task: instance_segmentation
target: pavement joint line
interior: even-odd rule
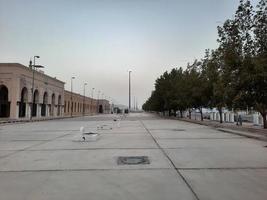
[[[220,167],[222,168],[218,167],[213,167],[215,168],[209,167],[211,168],[177,168],[175,169],[182,170],[193,170],[191,171],[196,170],[196,171],[199,170],[264,170],[266,169],[267,171],[267,167]]]
[[[40,140],[42,139],[38,140],[8,140],[3,142],[26,142],[37,141],[35,142],[40,141],[51,141],[49,139],[45,140]]]
[[[217,140],[228,139],[226,140],[230,139],[228,140],[237,139],[246,139],[248,138],[240,137],[226,138],[165,138],[155,137],[155,139],[162,140],[169,140],[167,139],[174,140],[200,140],[198,139],[203,140],[201,139],[210,140],[215,140],[219,139]]]
[[[14,151],[9,154],[2,156],[0,156],[0,159],[6,158],[13,155],[21,152],[26,151],[29,149],[34,147],[37,146],[44,144],[57,139],[63,137],[64,137],[70,134],[71,133],[65,134],[52,139],[47,141],[43,141],[37,144],[32,145],[19,150],[12,150]]]
[[[151,171],[157,171],[164,170],[168,171],[177,170],[189,171],[208,170],[251,170],[267,170],[267,167],[241,167],[239,168],[101,168],[92,168],[84,169],[86,168],[78,169],[48,169],[30,170],[0,170],[0,173],[19,172],[51,172],[56,171],[54,172],[61,171],[65,172],[72,171]]]
[[[90,150],[92,151],[103,150],[159,150],[160,148],[107,148],[109,147],[105,148],[101,147],[102,148],[65,148],[59,149],[61,148],[55,149],[27,149],[23,151],[86,151]],[[211,147],[166,147],[162,147],[162,149],[167,149],[165,150],[171,149],[169,150],[182,149],[189,149],[187,148],[194,149],[201,149],[205,148],[206,149]],[[23,150],[21,149],[13,150],[11,149],[0,149],[0,151],[14,151]]]
[[[27,151],[67,151],[72,150],[76,151],[75,150],[79,151],[79,150],[83,151],[90,150],[144,150],[142,149],[146,150],[150,150],[149,149],[153,150],[157,150],[160,148],[71,148],[67,149],[34,149],[24,150]],[[13,151],[11,150],[0,150],[1,151]]]
[[[154,138],[152,134],[149,130],[145,125],[141,119],[140,122],[146,130],[149,135],[150,133],[150,135],[156,144],[165,156],[169,161],[177,173],[182,179],[192,193],[196,200],[200,200],[200,199],[197,195],[195,191],[194,191],[192,187],[186,179],[182,174],[176,167],[174,163],[168,155],[164,150],[159,144],[155,138]]]
[[[91,171],[159,171],[163,170],[170,171],[175,171],[175,169],[171,168],[115,168],[111,169],[103,168],[90,168],[86,169],[48,169],[30,170],[0,170],[0,173],[5,173],[28,172],[74,172]]]

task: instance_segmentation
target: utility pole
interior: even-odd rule
[[[129,112],[130,114],[131,106],[131,72],[133,71],[129,70]]]
[[[34,83],[35,69],[38,68],[43,68],[43,66],[36,66],[35,61],[36,58],[40,58],[40,56],[34,56],[34,62],[32,67],[32,62],[30,59],[30,68],[31,68],[33,72],[32,79],[32,88],[31,92],[32,96],[32,100],[31,109],[30,120],[32,120],[33,112],[35,98],[34,100]]]

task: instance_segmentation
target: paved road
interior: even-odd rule
[[[0,126],[0,200],[56,200],[60,199],[69,200],[175,200],[267,200],[267,147],[267,143],[215,130],[207,127],[174,120],[164,120],[148,114],[132,114],[120,122],[120,126],[114,121],[115,115],[105,115],[90,117],[29,123]],[[135,165],[117,165],[118,156],[148,156],[151,164]],[[79,130],[82,125],[88,131],[96,131],[98,125],[104,127],[99,131],[100,137],[95,141],[82,141]]]

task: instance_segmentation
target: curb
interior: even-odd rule
[[[224,128],[217,128],[218,131],[219,129],[219,131],[228,133],[236,135],[243,136],[245,137],[254,139],[263,141],[267,141],[267,137],[265,137],[260,135],[252,134],[244,132],[238,131],[233,130]]]
[[[66,117],[61,117],[49,118],[45,118],[31,119],[33,120],[28,119],[16,120],[12,120],[0,121],[0,126],[2,125],[6,125],[20,123],[24,123],[37,122],[46,121],[55,120],[59,120],[73,118],[84,117],[82,116],[64,116]],[[92,115],[87,115],[90,116],[94,116]]]
[[[228,133],[246,137],[249,138],[250,138],[263,141],[267,141],[267,129],[265,134],[264,132],[263,134],[264,129],[260,129],[258,130],[253,128],[245,127],[240,128],[234,127],[226,127],[220,124],[213,124],[203,121],[205,122],[200,121],[196,121],[184,118],[166,117],[161,116],[159,117],[165,118],[182,121],[185,122],[201,125],[210,127],[214,128],[219,131],[226,132]]]

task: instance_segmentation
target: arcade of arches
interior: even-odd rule
[[[64,115],[64,106],[62,103],[64,100],[64,82],[51,77],[43,73],[38,71],[34,71],[35,75],[34,84],[34,89],[32,92],[32,84],[33,70],[27,67],[17,63],[0,63],[0,118],[9,118],[13,119],[22,118],[28,118],[32,117],[36,118],[49,117],[59,117]]]
[[[104,99],[99,99],[99,100],[83,96],[79,94],[69,92],[64,90],[64,85],[65,83],[55,78],[53,78],[39,71],[34,70],[34,90],[32,90],[32,84],[33,70],[23,65],[16,63],[0,63],[0,118],[9,118],[13,119],[22,118],[38,118],[72,116],[90,115],[98,113],[110,113],[110,106],[108,101]]]
[[[9,117],[10,109],[10,103],[8,97],[8,88],[4,85],[0,85],[0,117]]]

